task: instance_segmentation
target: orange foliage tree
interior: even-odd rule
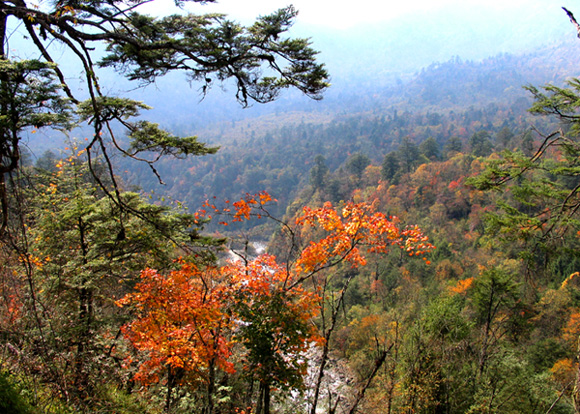
[[[207,413],[212,411],[213,368],[228,372],[234,370],[229,358],[234,343],[242,344],[241,359],[250,379],[260,384],[255,413],[270,413],[270,393],[272,389],[296,389],[302,386],[307,364],[303,354],[312,342],[323,346],[322,361],[319,367],[311,410],[315,410],[329,349],[329,341],[336,323],[339,309],[352,276],[344,281],[335,300],[328,307],[329,281],[333,274],[327,271],[344,263],[353,267],[364,266],[370,253],[384,253],[393,246],[397,246],[411,256],[421,256],[434,248],[417,227],[399,228],[396,218],[388,217],[377,211],[375,204],[349,202],[341,209],[335,209],[330,202],[317,209],[305,207],[293,225],[283,224],[294,240],[307,237],[309,242],[284,264],[279,264],[273,255],[264,254],[251,261],[247,258],[218,267],[201,270],[191,263],[184,263],[181,269],[164,276],[150,269],[143,271],[141,283],[137,285],[136,292],[126,296],[119,304],[134,304],[137,310],[136,319],[124,328],[125,336],[138,350],[148,352],[148,359],[141,363],[137,378],[146,383],[160,381],[159,372],[165,369],[168,380],[180,373],[179,381],[203,378],[208,385]],[[256,217],[270,217],[266,207],[273,200],[268,193],[259,193],[219,208],[209,202],[196,215],[199,220],[210,218],[210,213],[229,216],[232,221],[241,221]],[[306,289],[306,280],[313,281],[313,288]],[[313,322],[318,314],[321,320],[317,325]],[[171,402],[168,394],[167,408]]]
[[[317,294],[305,291],[301,286],[283,287],[292,279],[285,268],[278,265],[273,256],[263,255],[250,262],[234,262],[222,267],[201,269],[191,263],[183,263],[180,269],[165,275],[151,269],[144,270],[134,292],[117,301],[119,305],[134,305],[136,319],[124,326],[123,333],[136,349],[147,355],[140,363],[135,379],[145,385],[158,383],[163,377],[167,384],[166,411],[171,409],[172,390],[176,385],[206,383],[205,413],[213,413],[216,369],[229,373],[234,373],[234,365],[229,359],[234,343],[244,345],[244,368],[260,385],[260,407],[269,407],[270,390],[273,386],[290,389],[301,387],[306,370],[306,362],[296,357],[306,349],[309,343],[319,339],[311,321],[316,312]]]
[[[137,284],[133,293],[128,294],[117,303],[121,306],[132,304],[136,310],[135,319],[123,327],[123,333],[136,349],[147,354],[147,358],[140,363],[135,379],[146,385],[159,382],[162,375],[167,377],[166,411],[169,411],[172,399],[172,389],[177,385],[202,381],[206,384],[207,394],[207,406],[211,409],[215,382],[215,372],[216,368],[229,372],[233,372],[233,364],[227,359],[230,355],[230,344],[227,334],[231,328],[231,320],[227,316],[223,299],[227,294],[227,288],[218,269],[212,268],[201,269],[191,263],[183,263],[180,269],[164,275],[152,269],[147,269],[141,272],[141,281]]]
[[[377,202],[372,203],[362,202],[357,203],[349,201],[340,209],[335,209],[329,201],[319,208],[313,209],[306,206],[296,220],[296,224],[306,231],[310,230],[319,236],[317,241],[311,241],[302,251],[295,263],[295,270],[298,275],[296,284],[311,278],[321,292],[320,311],[321,316],[319,326],[324,339],[322,353],[314,386],[310,410],[311,414],[316,413],[323,378],[329,353],[330,340],[336,326],[345,295],[356,272],[346,272],[346,277],[340,278],[340,282],[329,283],[337,273],[324,271],[338,266],[343,263],[348,264],[353,268],[366,265],[368,255],[376,253],[386,254],[391,247],[397,247],[410,256],[421,256],[428,263],[424,255],[435,247],[416,225],[400,229],[396,217],[388,217],[377,210]],[[385,360],[387,349],[379,351],[371,376],[366,381],[366,385],[358,392],[351,411],[356,410],[356,406],[362,398],[372,379]]]

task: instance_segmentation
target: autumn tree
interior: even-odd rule
[[[40,5],[19,0],[0,3],[0,192],[2,257],[10,259],[5,273],[18,280],[11,288],[18,289],[18,309],[25,309],[24,334],[2,344],[29,358],[21,359],[29,373],[41,366],[43,383],[52,383],[57,394],[67,401],[88,403],[98,382],[96,376],[112,374],[111,366],[119,362],[113,354],[121,318],[111,305],[116,297],[126,292],[119,283],[133,284],[136,270],[162,263],[163,268],[172,267],[167,262],[185,242],[207,246],[211,239],[200,237],[189,216],[171,213],[165,208],[146,204],[137,194],[125,192],[114,173],[111,157],[114,151],[145,163],[160,178],[153,164],[163,155],[182,156],[211,154],[217,150],[198,141],[196,137],[178,137],[139,117],[147,104],[105,93],[99,79],[99,68],[110,67],[143,86],[172,71],[180,71],[201,84],[204,93],[221,82],[234,85],[236,98],[243,105],[273,101],[285,88],[295,88],[316,100],[327,86],[328,76],[307,39],[292,39],[285,36],[298,12],[291,6],[259,19],[248,28],[228,20],[224,15],[181,13],[158,19],[138,12],[148,1],[77,2],[61,1]],[[22,168],[22,138],[42,128],[70,130],[75,125],[88,125],[89,135],[82,149],[86,163],[68,160],[55,169],[56,175],[39,184],[33,179],[20,188]],[[19,36],[39,58],[26,60],[7,47],[9,37]],[[60,63],[65,59],[81,69],[81,87],[70,83],[74,77]],[[29,188],[38,198],[22,196]],[[8,211],[18,213],[10,223]],[[176,5],[183,8],[188,1],[176,1]],[[192,0],[191,4],[203,4],[207,1]],[[54,43],[63,47],[55,51]]]
[[[179,385],[201,383],[205,384],[205,391],[202,405],[202,413],[213,413],[217,370],[233,372],[233,364],[228,360],[231,353],[231,332],[233,323],[227,302],[230,293],[226,291],[228,284],[218,270],[212,267],[200,268],[192,263],[183,263],[179,269],[164,275],[152,269],[147,269],[141,272],[141,279],[133,291],[117,302],[121,306],[132,304],[135,311],[134,320],[123,327],[124,335],[138,351],[146,352],[147,357],[139,364],[135,379],[147,386],[165,380],[166,386],[165,411],[169,412],[172,406],[174,389]]]
[[[165,275],[150,269],[143,271],[135,293],[130,293],[117,303],[121,305],[133,304],[136,310],[135,319],[123,328],[125,336],[137,350],[146,353],[147,357],[141,360],[135,378],[146,386],[164,381],[167,388],[165,408],[169,413],[173,400],[172,391],[177,385],[195,387],[200,381],[206,385],[202,413],[214,413],[218,373],[234,374],[234,368],[241,369],[248,380],[250,390],[256,380],[259,386],[255,413],[270,413],[272,389],[285,390],[302,389],[307,363],[301,356],[311,342],[318,338],[312,319],[316,312],[317,295],[298,286],[288,287],[292,280],[285,267],[277,264],[273,256],[263,255],[249,262],[234,262],[222,267],[201,269],[190,263],[185,263],[177,270]],[[241,367],[234,365],[231,357],[235,342],[243,346]]]
[[[243,358],[245,371],[251,382],[257,381],[259,386],[255,413],[270,414],[271,393],[274,388],[280,391],[304,390],[304,378],[307,373],[308,364],[304,355],[309,346],[320,339],[312,319],[317,313],[318,295],[294,283],[296,276],[289,272],[286,266],[276,263],[275,256],[262,255],[248,263],[238,262],[227,267],[226,272],[231,273],[237,282],[234,296],[234,313],[241,321],[239,330],[233,337],[245,347]]]
[[[307,364],[304,353],[314,342],[322,345],[321,358],[309,403],[309,411],[316,411],[333,335],[350,281],[356,273],[355,269],[366,264],[368,255],[385,252],[393,247],[399,248],[408,256],[422,256],[433,247],[417,227],[400,229],[395,221],[376,211],[373,204],[348,202],[342,209],[335,209],[330,202],[317,209],[305,207],[292,225],[282,223],[282,233],[289,237],[286,263],[279,263],[273,255],[263,254],[252,260],[243,255],[241,259],[218,268],[219,277],[211,280],[222,280],[221,306],[234,324],[228,337],[243,346],[241,353],[242,370],[246,372],[250,391],[254,382],[259,383],[255,401],[255,413],[270,413],[272,390],[303,390]],[[173,363],[168,352],[175,338],[180,337],[182,326],[197,326],[196,317],[185,313],[169,315],[164,300],[153,300],[158,297],[156,284],[165,284],[168,278],[156,275],[151,286],[138,285],[150,292],[141,296],[129,295],[127,302],[136,301],[138,308],[148,311],[127,327],[127,337],[138,349],[150,350],[149,359],[157,367],[171,369]],[[229,216],[231,220],[221,219],[222,225],[255,217],[270,217],[267,207],[272,198],[266,193],[258,193],[218,208],[210,201],[198,214],[199,218],[217,214]],[[353,413],[386,356],[387,349],[383,349],[375,362],[377,369],[365,380],[367,385],[361,387],[351,408]],[[155,320],[168,321],[169,332],[161,336],[146,334],[157,327]],[[199,359],[199,352],[183,343],[183,351],[193,360]],[[156,348],[165,354],[154,362],[152,356],[157,354]],[[354,269],[344,278],[340,277],[348,267]],[[160,342],[145,339],[159,336]],[[172,272],[168,277],[174,279],[179,273]],[[154,318],[155,312],[161,312],[162,317]],[[196,274],[191,274],[190,278],[201,278]],[[153,299],[145,304],[144,297]],[[309,240],[304,246],[300,240]],[[142,366],[147,367],[150,362],[144,362]],[[183,287],[180,292],[191,290]]]

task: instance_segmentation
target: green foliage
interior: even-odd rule
[[[500,150],[512,148],[512,141],[514,137],[514,134],[508,126],[504,126],[496,135],[495,139],[496,147]]]
[[[93,409],[95,414],[99,413],[132,414],[158,414],[160,410],[156,410],[151,403],[141,398],[138,393],[130,394],[109,384],[102,384],[96,394],[100,397],[97,406]]]
[[[501,270],[495,268],[486,271],[476,280],[471,298],[477,316],[476,321],[481,325],[486,325],[488,330],[495,319],[497,315],[506,311],[513,309],[518,300],[518,285],[513,281],[513,276]]]
[[[33,410],[22,396],[22,394],[12,381],[10,375],[6,372],[0,372],[0,412],[7,414],[33,414]]]
[[[534,87],[527,88],[534,96],[536,100],[531,109],[532,113],[542,115],[555,115],[562,126],[546,136],[541,136],[541,141],[534,150],[524,148],[524,152],[507,150],[503,152],[501,158],[490,161],[484,173],[468,182],[480,190],[497,190],[506,195],[498,202],[498,210],[489,214],[489,225],[491,230],[507,240],[523,242],[533,250],[523,253],[532,268],[547,266],[548,262],[561,256],[575,261],[578,240],[576,234],[580,227],[578,215],[578,180],[580,176],[578,132],[578,124],[576,112],[580,104],[577,96],[579,85],[578,80],[570,80],[566,89],[550,85],[544,88],[545,93]],[[530,133],[526,132],[524,141],[529,142]]]
[[[318,189],[323,188],[325,181],[326,176],[328,172],[328,168],[325,163],[325,158],[321,155],[317,155],[314,160],[315,164],[310,171],[310,182],[314,189]]]
[[[0,58],[1,98],[3,107],[0,119],[0,126],[3,136],[2,142],[5,146],[12,141],[11,133],[18,133],[28,127],[70,127],[70,101],[61,97],[58,92],[63,88],[56,81],[53,72],[55,64],[32,60],[12,61]]]
[[[246,105],[250,99],[259,102],[268,102],[276,98],[280,90],[292,86],[315,98],[320,98],[320,92],[328,86],[326,82],[327,74],[322,65],[315,62],[316,53],[305,39],[279,39],[291,25],[297,11],[291,6],[270,15],[261,17],[248,29],[226,19],[223,15],[174,15],[158,19],[132,12],[125,18],[126,28],[120,28],[115,36],[107,36],[109,54],[101,60],[101,66],[113,66],[126,72],[129,79],[150,82],[172,70],[186,70],[193,80],[205,82],[205,89],[211,85],[212,77],[219,81],[231,78],[235,80],[238,99]],[[268,66],[269,75],[261,75],[264,64]],[[287,67],[280,62],[278,56],[284,57]]]
[[[287,358],[288,352],[302,344],[303,340],[302,334],[310,330],[308,323],[298,318],[299,310],[290,308],[286,305],[287,299],[284,291],[274,292],[271,296],[263,296],[254,301],[250,298],[240,298],[236,310],[245,322],[241,327],[237,336],[247,349],[247,365],[248,375],[269,387],[280,387],[284,390],[299,389],[303,388],[302,377],[303,364],[298,360]],[[282,329],[285,334],[283,339],[278,336]]]
[[[404,137],[398,149],[400,164],[402,171],[408,173],[412,172],[420,163],[420,152],[418,146],[408,137]]]
[[[389,152],[384,158],[382,165],[381,174],[383,179],[388,180],[392,180],[396,177],[398,172],[400,168],[399,164],[399,160],[397,152]]]
[[[463,146],[462,142],[460,138],[456,136],[452,136],[446,143],[444,148],[448,155],[451,154],[457,153],[462,151]]]
[[[530,413],[544,413],[548,410],[554,399],[554,391],[544,385],[549,382],[549,374],[534,374],[518,354],[510,350],[503,350],[498,354],[496,354],[486,374],[482,377],[473,397],[473,403],[465,413],[511,413],[515,414],[523,412]],[[559,407],[560,412],[572,413],[570,407],[563,404]]]
[[[371,160],[365,155],[360,153],[356,153],[351,156],[346,162],[345,167],[348,172],[354,175],[357,179],[361,179],[363,173],[367,166],[371,164]]]
[[[493,149],[493,145],[490,139],[490,135],[488,131],[483,130],[476,133],[471,136],[468,142],[472,154],[477,157],[485,157],[490,155]]]
[[[406,111],[347,117],[320,124],[281,125],[276,131],[261,131],[262,124],[223,144],[216,158],[160,163],[159,175],[172,178],[169,194],[196,206],[205,184],[219,190],[226,199],[254,189],[282,193],[279,211],[294,215],[304,203],[314,207],[327,200],[368,200],[402,223],[421,223],[438,248],[426,265],[395,245],[385,257],[370,259],[364,269],[337,269],[329,280],[325,311],[316,322],[327,329],[332,320],[334,333],[326,338],[329,352],[324,401],[347,413],[365,389],[358,411],[369,413],[520,413],[573,413],[569,383],[578,369],[573,360],[578,332],[578,225],[577,220],[578,154],[575,136],[578,81],[565,88],[530,89],[542,103],[533,112],[565,115],[558,135],[546,136],[536,157],[526,118],[515,104],[413,113]],[[197,248],[206,248],[210,240],[201,233],[203,225],[192,216],[150,203],[104,179],[99,187],[81,159],[59,160],[47,153],[37,165],[47,170],[12,203],[21,210],[26,230],[0,249],[0,329],[6,364],[42,385],[60,411],[106,413],[156,413],[172,384],[161,384],[137,394],[131,372],[121,370],[121,356],[132,352],[116,334],[131,315],[115,306],[114,300],[131,291],[143,266],[171,270],[174,256],[191,252],[196,261],[215,259]],[[261,19],[248,29],[219,16],[174,16],[158,19],[131,12],[118,14],[123,26],[116,32],[80,33],[96,10],[105,16],[121,3],[72,4],[79,22],[73,26],[67,9],[49,19],[41,11],[34,15],[40,29],[67,27],[62,35],[109,40],[109,54],[101,64],[117,67],[134,80],[149,82],[173,69],[183,69],[207,88],[229,77],[235,82],[240,102],[272,100],[282,89],[293,85],[316,98],[324,78],[307,41],[282,38],[296,13],[291,7]],[[244,321],[234,333],[233,360],[245,371],[218,374],[204,396],[196,387],[184,392],[174,412],[193,412],[211,400],[215,414],[249,406],[265,405],[274,389],[307,391],[304,397],[292,394],[291,406],[271,408],[280,412],[309,408],[306,400],[312,384],[302,382],[306,362],[296,357],[312,322],[299,318],[301,309],[281,289],[262,296],[245,294],[241,288],[232,306]],[[131,121],[146,106],[140,102],[97,95],[77,106],[79,119],[95,126],[95,147],[108,122],[118,122],[131,132],[126,153],[151,162],[159,155],[209,154],[216,150],[191,138],[180,138],[147,121]],[[473,100],[442,92],[441,85],[460,73],[469,74],[472,63],[457,61],[425,70],[413,86],[421,91],[421,102]],[[274,240],[285,255],[309,237],[295,232],[288,244]],[[287,66],[277,66],[267,48],[292,60]],[[92,161],[93,170],[108,169],[106,161]],[[12,399],[19,391],[8,384],[6,388]],[[314,285],[320,282],[321,272],[311,279]],[[369,375],[385,355],[375,376]],[[307,181],[314,187],[301,192]],[[126,169],[136,175],[141,167]]]
[[[440,158],[440,154],[439,145],[433,137],[430,137],[419,145],[421,154],[427,158],[427,159],[432,161],[436,160]]]
[[[491,138],[507,125],[517,134],[515,141],[533,118],[524,108],[513,111],[514,118],[506,122],[506,113],[512,114],[510,105],[496,105],[485,111],[467,108],[453,113],[437,112],[405,111],[394,116],[390,112],[376,115],[358,114],[332,119],[322,115],[310,115],[308,123],[289,115],[282,115],[273,128],[266,118],[238,124],[226,130],[224,124],[208,133],[215,137],[212,142],[221,146],[216,156],[184,160],[180,162],[160,160],[156,167],[162,177],[173,177],[162,190],[164,194],[184,201],[189,205],[200,205],[205,199],[204,194],[214,194],[221,199],[234,199],[247,192],[266,190],[277,197],[279,203],[273,213],[281,217],[292,200],[301,197],[300,192],[310,180],[310,171],[317,169],[316,154],[323,154],[328,170],[320,196],[324,200],[339,201],[349,199],[354,190],[373,187],[380,171],[383,179],[395,185],[408,170],[399,152],[407,147],[402,137],[413,137],[410,152],[416,154],[410,170],[428,162],[444,161],[461,153],[470,136],[481,130],[481,125],[487,122]],[[156,180],[146,174],[145,166],[127,164],[128,180],[141,184],[146,190],[159,191]],[[382,170],[372,169],[362,173],[360,183],[346,166],[348,159],[360,153],[369,158],[372,166],[381,166]],[[442,158],[430,160],[422,152],[427,144],[440,146]],[[434,146],[427,154],[433,157]],[[435,120],[441,123],[432,126]]]
[[[454,342],[458,342],[467,338],[471,329],[471,324],[462,313],[462,310],[465,305],[461,297],[457,295],[445,298],[439,298],[435,300],[425,309],[423,318],[425,331],[436,340]]]
[[[103,189],[94,183],[94,178],[76,147],[69,158],[57,161],[52,173],[45,171],[33,176],[22,191],[20,200],[26,207],[21,210],[26,238],[13,239],[20,258],[16,261],[9,255],[4,275],[10,278],[3,287],[12,286],[11,293],[21,299],[11,304],[19,316],[5,327],[4,345],[26,358],[10,358],[10,363],[24,370],[35,369],[41,371],[35,378],[57,395],[65,395],[65,403],[81,412],[112,404],[114,412],[123,412],[116,402],[109,401],[110,393],[97,391],[104,380],[113,387],[122,385],[124,374],[119,370],[120,358],[117,351],[124,346],[119,340],[119,329],[127,316],[113,302],[133,288],[140,270],[148,266],[171,268],[178,252],[191,252],[201,243],[206,250],[210,246],[201,239],[191,240],[189,232],[198,228],[194,216],[165,207],[149,204],[136,193],[121,192],[117,198],[123,203],[122,207],[104,193]],[[20,326],[28,326],[23,336],[16,333]],[[11,234],[18,234],[19,229],[14,222]],[[127,396],[128,407],[132,404]],[[136,408],[132,412],[143,412]]]
[[[382,368],[371,381],[360,409],[370,413],[413,409],[417,412],[502,412],[515,412],[519,404],[531,412],[545,412],[563,387],[551,371],[574,353],[567,342],[560,337],[568,322],[574,289],[551,300],[542,278],[537,289],[522,284],[526,274],[518,255],[526,251],[523,245],[513,243],[504,250],[482,224],[486,211],[492,211],[499,200],[510,200],[511,194],[487,193],[464,185],[465,178],[483,170],[483,160],[457,152],[452,158],[420,164],[409,173],[398,171],[398,181],[382,185],[379,167],[368,165],[360,179],[366,188],[357,189],[348,173],[324,174],[322,189],[305,191],[302,199],[314,205],[324,199],[334,181],[346,197],[369,197],[389,215],[396,214],[404,222],[422,222],[438,247],[427,265],[394,248],[386,258],[370,260],[366,267],[333,277],[337,287],[349,277],[353,277],[338,313],[335,337],[329,341],[332,359],[327,372],[335,378],[336,365],[347,364],[352,373],[349,389],[345,380],[336,380],[344,391],[332,389],[320,401],[334,401],[341,395],[339,406],[347,410],[383,350],[389,350]],[[83,331],[71,327],[78,318],[79,290],[84,286],[98,292],[89,348],[96,355],[109,348],[114,330],[126,318],[103,300],[131,290],[131,271],[166,254],[163,268],[170,267],[171,248],[164,254],[163,245],[147,239],[149,226],[125,216],[95,188],[81,164],[74,163],[44,178],[45,192],[30,207],[43,206],[34,217],[41,226],[31,234],[39,258],[51,253],[58,259],[36,270],[47,296],[39,296],[56,325],[63,325],[55,334],[78,341]],[[295,333],[308,328],[290,312],[282,312],[284,297],[273,295],[265,297],[245,297],[239,299],[239,310],[250,323],[239,328],[235,357],[249,368],[237,374],[219,374],[215,381],[230,390],[221,394],[214,390],[216,412],[257,403],[255,397],[266,399],[263,379],[282,390],[297,387],[303,365],[289,365],[274,348],[276,334],[282,326]],[[124,202],[143,214],[160,215],[155,231],[188,221],[162,221],[165,209],[155,206],[146,207],[135,194],[121,193]],[[119,375],[112,360],[94,360],[91,354],[86,357],[88,371],[96,369],[114,385],[127,384],[128,378]],[[78,232],[78,216],[86,223],[91,240],[87,264],[83,264],[81,249],[64,253]],[[91,407],[126,407],[127,412],[139,409],[139,398],[119,392],[119,401],[113,404],[104,393],[95,394]],[[545,268],[546,275],[560,275],[551,282],[555,289],[575,264],[563,260]],[[184,412],[205,402],[200,392],[188,392],[174,410]],[[141,247],[152,253],[148,255],[113,255],[111,260],[98,260],[115,250],[115,246],[127,252]],[[160,406],[164,385],[148,390],[154,408]],[[63,361],[74,360],[77,348],[56,347]],[[564,413],[571,411],[568,391],[554,409]],[[124,268],[129,269],[122,285],[108,284]],[[116,240],[123,227],[127,240]],[[280,244],[279,249],[286,255],[289,246]],[[59,234],[58,240],[51,240],[48,234]],[[304,383],[306,400],[310,384]],[[59,190],[51,194],[51,182]],[[187,240],[186,233],[174,237]],[[43,162],[50,167],[50,155]]]
[[[59,95],[64,86],[57,83],[53,72],[56,67],[53,62],[44,62],[37,60],[23,60],[15,62],[7,59],[4,53],[0,53],[0,207],[1,211],[0,228],[0,240],[4,235],[7,228],[9,208],[6,182],[6,174],[15,171],[18,167],[21,160],[21,150],[20,146],[21,134],[31,128],[33,133],[42,127],[49,127],[59,129],[68,129],[72,125],[71,100]],[[5,23],[3,31],[7,30]],[[2,51],[5,45],[0,45]],[[4,33],[1,38],[6,38]]]
[[[537,372],[545,371],[553,367],[558,360],[563,359],[570,356],[570,350],[566,348],[564,344],[554,338],[546,338],[531,344],[526,358],[532,368]]]
[[[129,151],[132,157],[142,152],[155,152],[157,157],[164,155],[171,155],[178,158],[182,157],[184,158],[189,155],[204,155],[217,153],[218,147],[208,147],[204,144],[197,141],[197,137],[177,137],[159,128],[158,124],[150,123],[146,121],[140,121],[129,126],[131,132],[129,136],[132,139]]]
[[[140,102],[129,99],[101,96],[93,100],[86,100],[80,103],[77,107],[77,112],[81,122],[93,123],[97,116],[104,121],[110,121],[118,119],[125,120],[139,115],[141,109],[150,109],[152,108]]]
[[[553,85],[547,85],[542,88],[544,92],[532,85],[525,87],[534,97],[534,102],[529,111],[535,114],[555,116],[565,123],[569,123],[572,129],[571,131],[572,135],[577,135],[580,131],[578,128],[576,112],[580,105],[580,79],[571,79],[566,82],[567,87],[560,87]]]

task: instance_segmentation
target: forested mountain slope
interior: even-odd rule
[[[580,63],[579,54],[572,54],[574,43],[519,56],[505,54],[478,62],[464,61],[459,58],[425,68],[410,81],[378,90],[362,89],[343,92],[341,96],[328,98],[317,111],[314,103],[310,111],[291,109],[262,117],[222,123],[200,133],[200,137],[213,145],[220,145],[220,150],[214,156],[162,163],[158,167],[165,180],[166,186],[159,186],[152,175],[137,165],[124,167],[127,181],[141,186],[148,192],[153,190],[159,197],[169,196],[192,207],[201,205],[206,198],[214,196],[224,199],[232,199],[244,193],[267,190],[280,200],[278,214],[283,214],[287,205],[309,182],[309,172],[317,155],[323,155],[330,172],[336,172],[355,153],[361,153],[379,166],[387,154],[398,149],[404,139],[419,147],[428,138],[434,139],[441,154],[450,139],[468,151],[469,140],[476,133],[488,131],[492,147],[503,148],[507,144],[495,141],[499,132],[524,136],[536,122],[546,122],[533,117],[527,112],[532,98],[522,85],[562,81],[573,74],[574,67]],[[335,199],[347,196],[336,194]]]

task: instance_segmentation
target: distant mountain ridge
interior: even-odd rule
[[[463,110],[469,107],[483,107],[491,103],[511,105],[520,100],[526,100],[531,96],[523,87],[527,85],[540,86],[547,83],[562,84],[565,80],[580,74],[580,42],[573,40],[519,55],[505,53],[477,61],[454,57],[445,62],[430,64],[414,74],[407,81],[399,80],[382,87],[374,85],[353,83],[350,90],[331,87],[323,101],[313,102],[296,95],[282,97],[280,101],[265,107],[263,112],[251,108],[246,111],[258,116],[237,117],[233,115],[227,123],[221,122],[200,130],[186,129],[182,133],[198,133],[202,138],[218,144],[228,142],[233,139],[242,140],[252,134],[266,133],[268,129],[305,122],[312,123],[320,122],[324,123],[338,116],[361,114],[392,114],[393,110],[417,112]]]

